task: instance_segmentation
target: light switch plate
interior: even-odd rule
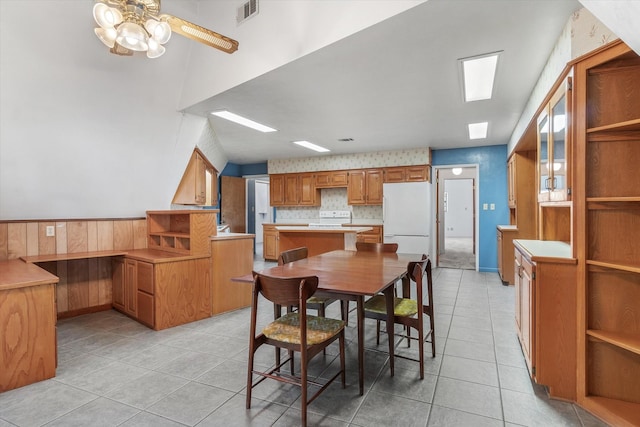
[[[54,237],[55,235],[55,227],[53,226],[46,226],[46,237]]]

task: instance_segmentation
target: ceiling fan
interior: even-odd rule
[[[130,56],[137,51],[146,52],[148,58],[156,58],[164,54],[165,50],[164,44],[169,40],[172,32],[176,33],[228,53],[234,53],[238,47],[237,41],[200,26],[168,14],[160,14],[160,6],[161,0],[96,0],[93,10],[93,16],[99,27],[95,29],[95,34],[114,54]]]

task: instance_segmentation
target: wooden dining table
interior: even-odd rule
[[[394,303],[394,284],[406,276],[408,263],[412,261],[419,261],[423,254],[411,254],[381,253],[345,250],[335,250],[279,266],[276,266],[257,271],[262,274],[281,278],[311,276],[317,276],[319,280],[318,292],[324,294],[330,294],[338,299],[356,301],[358,347],[359,389],[360,395],[364,394],[364,297],[382,293],[386,296],[387,313],[393,313]],[[389,339],[390,373],[394,375],[394,325],[393,316],[387,316],[386,326]],[[237,281],[252,281],[252,277],[249,275],[234,279]]]

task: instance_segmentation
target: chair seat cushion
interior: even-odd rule
[[[307,299],[307,303],[314,304],[324,304],[331,301],[333,299],[329,297],[319,297],[313,296]]]
[[[267,325],[263,330],[263,334],[268,338],[288,343],[296,344],[300,344],[300,318],[298,313],[288,313]],[[344,322],[341,320],[307,315],[307,345],[314,345],[326,341],[340,332],[344,326]]]
[[[394,312],[395,316],[407,317],[412,316],[418,313],[418,306],[416,300],[396,297],[394,300]],[[387,314],[385,295],[376,295],[365,302],[363,310],[379,314]]]

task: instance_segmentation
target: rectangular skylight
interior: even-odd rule
[[[491,54],[461,59],[462,67],[464,91],[465,102],[491,99],[494,84],[499,52]]]
[[[329,152],[330,150],[326,148],[319,146],[308,141],[293,141],[293,143],[306,148],[312,150],[319,152]]]
[[[488,122],[483,122],[477,123],[468,124],[469,136],[470,139],[485,139],[487,136]]]
[[[277,130],[272,128],[238,115],[225,110],[221,111],[210,112],[214,115],[231,121],[250,128],[263,132],[274,132]]]

